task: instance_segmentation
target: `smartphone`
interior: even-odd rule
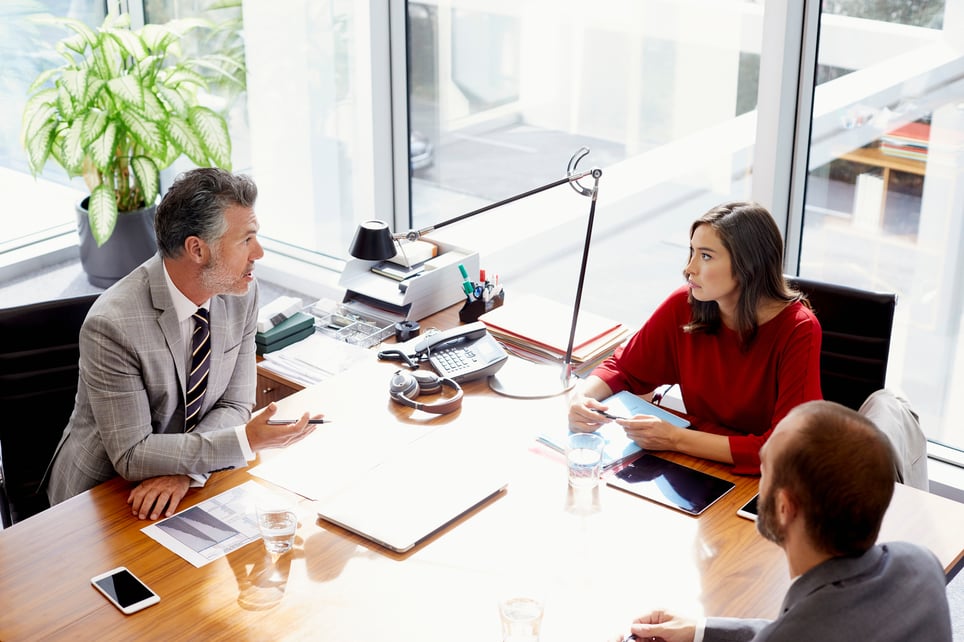
[[[131,572],[125,567],[119,567],[96,576],[91,579],[91,583],[112,603],[125,614],[131,614],[159,602],[160,598]]]
[[[756,520],[758,512],[757,504],[759,495],[757,494],[737,510],[737,515],[752,520]]]

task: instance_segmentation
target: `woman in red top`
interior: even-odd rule
[[[734,473],[759,474],[759,449],[777,424],[795,405],[821,397],[819,364],[822,328],[801,294],[789,288],[783,276],[783,241],[769,211],[755,203],[733,202],[713,208],[691,225],[689,260],[683,272],[686,282],[660,305],[640,330],[581,383],[570,404],[569,417],[572,430],[592,432],[605,420],[595,411],[607,409],[600,400],[625,389],[649,399],[657,386],[678,384],[693,430],[680,428],[646,415],[617,420],[631,439],[646,450],[667,450],[734,464]]]

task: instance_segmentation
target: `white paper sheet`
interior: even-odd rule
[[[249,481],[200,503],[141,529],[144,533],[198,568],[260,538],[256,515],[256,507],[259,499],[270,496],[271,492],[256,482]]]

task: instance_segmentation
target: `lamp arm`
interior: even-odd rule
[[[574,348],[574,343],[586,272],[593,228],[599,181],[602,171],[595,168],[589,172],[594,178],[593,186],[590,191],[580,185],[579,193],[590,196],[591,200],[583,251],[574,303],[569,339],[563,364],[562,379],[568,385],[572,374],[572,355]]]
[[[565,177],[549,183],[510,197],[498,202],[490,204],[455,217],[434,225],[417,230],[411,230],[405,233],[394,234],[393,239],[398,240],[403,239],[413,241],[440,228],[456,223],[471,217],[522,199],[567,183],[573,183],[588,176],[594,176],[598,187],[598,179],[602,172],[597,167],[577,173],[571,173]],[[581,194],[595,198],[596,186],[591,191],[583,189],[576,191]]]
[[[429,227],[392,236],[395,240],[406,239],[413,242],[422,236],[440,228],[567,183],[579,194],[590,197],[590,206],[583,251],[572,315],[570,332],[561,375],[564,390],[568,390],[572,374],[572,356],[587,267],[595,214],[599,182],[602,175],[601,169],[597,168],[576,172],[577,163],[590,152],[583,146],[570,159],[565,177],[497,202],[482,207]],[[589,189],[577,181],[590,176],[594,179],[593,185]]]

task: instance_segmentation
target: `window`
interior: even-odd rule
[[[578,168],[603,167],[583,306],[637,326],[679,284],[687,253],[689,224],[712,206],[727,200],[750,198],[756,101],[763,27],[763,3],[601,0],[590,8],[545,0],[516,2],[407,2],[410,39],[408,73],[409,120],[412,132],[428,142],[432,158],[411,170],[412,226],[422,228],[565,177],[568,159],[583,145],[591,151]],[[483,267],[502,276],[509,298],[533,291],[568,303],[573,299],[590,203],[563,186],[459,224],[473,230],[465,246],[480,250]]]
[[[82,179],[70,180],[60,168],[51,163],[38,181],[30,176],[20,138],[22,115],[28,89],[40,72],[59,58],[51,46],[65,35],[64,30],[39,24],[32,19],[44,13],[73,17],[89,24],[100,24],[104,16],[103,2],[59,0],[23,0],[0,3],[0,189],[8,203],[21,209],[4,217],[3,230],[0,234],[0,253],[74,229],[76,224],[74,205],[87,192]]]
[[[325,3],[297,0],[280,5],[259,2],[243,4],[243,55],[247,70],[247,83],[241,92],[230,90],[215,98],[230,105],[234,170],[252,174],[259,186],[258,210],[262,237],[270,240],[275,251],[297,254],[306,260],[336,266],[332,259],[341,259],[359,221],[370,218],[391,218],[391,140],[375,135],[386,130],[389,119],[387,86],[376,86],[387,72],[387,16],[369,12],[360,2],[338,1]],[[159,23],[171,18],[200,15],[232,26],[242,9],[208,9],[217,3],[169,0],[146,4],[145,20]],[[241,41],[241,34],[228,31],[223,36],[232,48]],[[378,176],[383,189],[375,189]],[[204,47],[211,43],[192,43]],[[374,113],[379,104],[383,111]]]
[[[215,41],[185,41],[184,47],[216,46],[220,52],[242,55],[248,71],[246,87],[219,85],[206,97],[213,106],[228,109],[233,149],[233,169],[252,174],[260,186],[259,209],[263,234],[276,249],[336,268],[359,220],[390,217],[393,209],[391,156],[390,117],[387,15],[347,1],[318,3],[307,0],[286,2],[283,11],[270,3],[245,3],[242,23],[241,5],[214,1],[148,0],[143,3],[144,21],[160,23],[170,19],[202,16],[219,23],[222,27]],[[59,190],[45,181],[39,185],[29,176],[19,138],[25,92],[46,59],[57,59],[51,45],[65,35],[64,29],[39,29],[29,17],[44,12],[75,17],[94,27],[102,23],[104,2],[27,1],[2,4],[4,85],[0,86],[4,119],[0,131],[0,185],[6,193],[23,193],[17,203],[30,203],[37,216],[9,218],[0,239],[0,251],[22,245],[44,230],[50,234],[72,232],[75,214],[72,205],[87,192],[81,179],[70,180],[51,162],[43,178],[66,187]],[[162,175],[162,183],[169,183],[177,173],[191,166],[184,157]],[[131,2],[135,22],[142,5]]]
[[[807,48],[791,41],[797,29],[772,18],[793,3],[729,0],[602,0],[590,6],[547,0],[329,2],[239,3],[235,8],[215,9],[213,0],[144,0],[145,21],[202,15],[224,21],[222,49],[243,45],[247,86],[213,91],[211,103],[230,108],[235,169],[253,174],[260,187],[259,213],[268,249],[339,270],[357,222],[374,217],[391,222],[397,230],[420,229],[562,178],[570,158],[581,146],[590,149],[579,168],[603,168],[583,307],[638,326],[681,279],[691,221],[724,200],[759,198],[781,214],[781,187],[769,198],[763,183],[792,171],[770,167],[808,157],[806,190],[784,229],[802,276],[898,292],[899,302],[889,381],[913,401],[931,438],[964,448],[963,401],[950,395],[963,378],[961,248],[964,237],[962,56],[964,0],[922,2],[837,0],[822,5],[809,147],[797,154],[771,124],[794,111],[797,87],[783,78]],[[435,233],[480,252],[484,269],[500,275],[509,298],[535,292],[567,303],[573,299],[589,203],[563,185]],[[44,231],[70,228],[75,214],[36,200],[38,195],[71,203],[84,188],[48,167],[41,185],[26,175],[18,130],[25,89],[57,34],[37,29],[25,20],[31,12],[74,13],[92,26],[103,18],[94,0],[20,0],[0,7],[4,73],[0,74],[0,187],[34,205],[38,215],[5,220],[0,253]]]
[[[961,343],[963,281],[960,247],[964,237],[964,153],[964,80],[964,56],[959,35],[964,27],[964,1],[941,2],[825,3],[821,19],[817,75],[800,260],[800,275],[868,289],[897,292],[898,302],[887,385],[905,394],[920,414],[928,438],[964,449],[964,437],[959,420],[964,413],[960,395],[952,395],[964,376],[964,347]],[[861,47],[846,46],[859,40]]]

